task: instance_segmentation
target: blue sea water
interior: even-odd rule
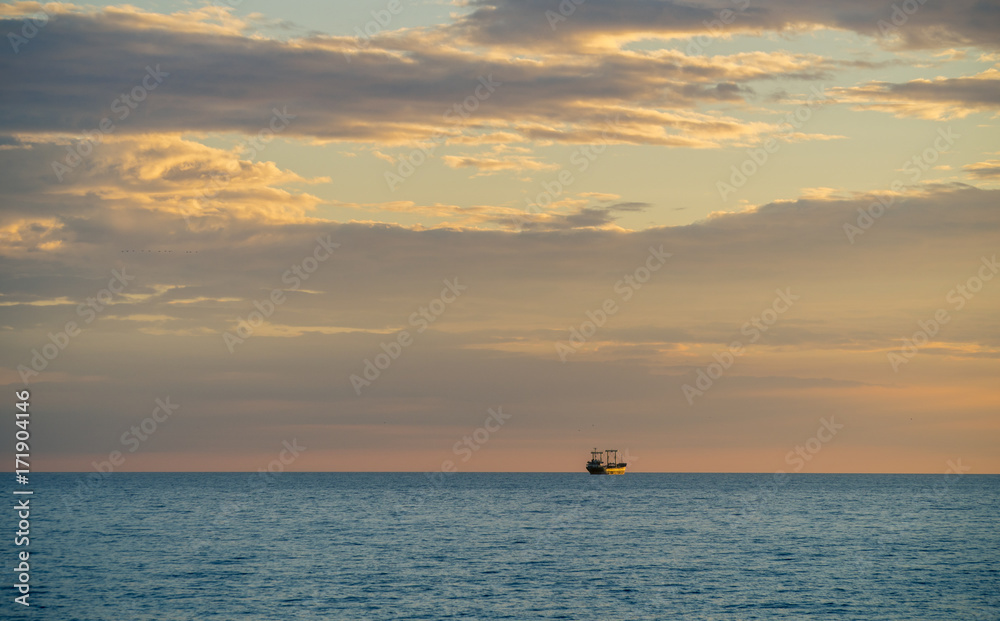
[[[292,473],[265,477],[247,474],[114,474],[87,488],[81,474],[32,474],[30,609],[13,603],[15,588],[6,586],[0,618],[53,620],[492,619],[907,619],[1000,619],[1000,476],[838,475],[656,474],[597,477],[581,474],[453,474],[436,481],[422,474]],[[13,569],[16,549],[11,538],[5,548],[5,566]],[[8,571],[5,584],[12,585],[17,573]]]

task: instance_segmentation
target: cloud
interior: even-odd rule
[[[376,157],[391,164],[395,164],[396,160],[395,156],[388,154],[383,153],[377,149],[373,149],[372,154]]]
[[[540,214],[527,218],[519,222],[520,229],[528,231],[544,231],[565,230],[587,228],[602,228],[613,223],[614,219],[611,209],[602,208],[581,207],[570,213]]]
[[[588,198],[592,198],[599,203],[599,198],[581,196],[581,198],[567,198],[553,202],[547,212],[537,213],[528,213],[516,207],[493,205],[482,205],[467,207],[439,203],[428,205],[419,204],[413,201],[397,201],[361,204],[339,201],[332,203],[339,207],[382,213],[402,213],[440,220],[433,228],[489,229],[562,230],[594,227],[620,229],[614,223],[616,219],[615,212],[641,212],[651,207],[648,203],[632,202],[601,206],[593,206]]]
[[[157,227],[142,232],[136,225],[143,220],[139,212],[150,212],[188,227],[209,230],[222,226],[244,227],[310,221],[310,214],[322,200],[298,190],[294,186],[323,182],[326,178],[306,179],[271,163],[240,159],[236,152],[210,147],[174,135],[106,136],[102,142],[90,145],[86,155],[80,157],[80,143],[67,136],[22,136],[20,147],[0,151],[0,173],[6,194],[0,217],[0,236],[6,244],[0,255],[25,257],[37,251],[61,252],[72,245],[113,243],[123,248],[146,247],[160,233]],[[127,232],[126,238],[117,237],[118,232]]]
[[[886,46],[907,49],[945,49],[970,46],[996,49],[1000,18],[995,8],[988,3],[970,0],[933,4],[921,4],[917,10],[904,12],[894,0],[849,0],[833,3],[804,3],[793,0],[760,0],[735,2],[630,0],[589,0],[585,3],[569,5],[558,0],[478,0],[471,3],[475,9],[456,24],[454,29],[471,41],[569,52],[619,47],[625,42],[648,38],[726,37],[738,34],[758,34],[762,32],[791,33],[823,28],[851,31],[877,39]]]
[[[949,291],[981,272],[981,258],[996,255],[997,191],[934,185],[890,208],[851,246],[842,229],[874,200],[866,195],[778,202],[688,225],[633,231],[602,228],[610,214],[594,208],[567,210],[554,225],[520,232],[313,221],[272,222],[266,226],[190,229],[175,215],[136,206],[123,221],[100,219],[88,223],[90,239],[105,239],[104,244],[71,243],[39,260],[5,254],[0,279],[3,347],[9,353],[3,376],[18,384],[16,368],[69,320],[81,321],[75,307],[107,285],[110,269],[124,267],[136,280],[37,379],[47,399],[45,455],[109,451],[152,394],[171,395],[186,408],[174,431],[157,432],[158,450],[192,451],[208,436],[216,452],[264,447],[273,433],[303,434],[332,449],[369,442],[396,450],[396,440],[356,430],[367,421],[420,425],[431,442],[487,398],[522,416],[524,433],[547,438],[585,419],[600,420],[611,407],[635,437],[660,433],[662,426],[643,426],[650,416],[667,417],[671,435],[693,442],[719,441],[698,419],[731,426],[751,415],[754,426],[786,425],[789,429],[819,401],[832,410],[856,413],[854,430],[886,423],[876,401],[906,410],[941,407],[952,417],[972,420],[996,411],[976,399],[992,390],[990,370],[1000,343],[994,311],[1000,290],[990,281],[959,312],[945,299]],[[696,410],[684,402],[680,387],[736,338],[748,348]],[[941,307],[952,314],[934,351],[921,351],[907,369],[895,375],[885,358]],[[416,342],[359,398],[348,381],[394,334],[405,328]],[[277,287],[288,296],[252,337],[231,354],[221,338]],[[621,307],[564,365],[553,349],[610,297]],[[424,332],[418,334],[409,319],[455,277],[469,289]],[[740,327],[771,306],[778,288],[801,298],[754,344]],[[321,234],[342,245],[293,292],[281,275],[311,254]],[[199,254],[174,256],[138,253],[124,260],[108,244],[181,244]],[[673,255],[625,299],[620,285],[647,264],[651,246]],[[963,403],[928,388],[959,380]],[[67,220],[69,236],[85,223]]]
[[[891,113],[897,116],[912,116],[935,120],[944,120],[964,117],[977,112],[1000,110],[1000,71],[992,68],[975,75],[957,78],[918,79],[903,83],[872,82],[856,87],[831,89],[831,96],[841,101],[855,103],[859,109],[873,109]]]
[[[620,277],[641,263],[651,245],[673,253],[670,269],[648,295],[658,300],[680,295],[671,304],[685,307],[680,316],[699,318],[686,327],[692,330],[701,323],[699,289],[710,285],[714,295],[767,291],[780,284],[810,286],[816,294],[835,300],[863,272],[876,283],[887,274],[864,266],[876,264],[907,266],[894,276],[900,283],[896,293],[874,294],[865,301],[881,322],[890,310],[914,313],[912,293],[935,304],[954,283],[948,278],[928,291],[923,270],[929,266],[958,278],[973,268],[979,255],[993,252],[993,235],[1000,224],[995,207],[997,192],[960,186],[929,186],[892,208],[851,245],[844,233],[844,223],[856,224],[858,207],[867,208],[873,196],[818,195],[814,199],[773,203],[738,213],[722,214],[696,224],[628,231],[613,227],[613,215],[644,208],[643,204],[613,205],[603,208],[583,202],[561,204],[551,213],[529,215],[521,233],[471,228],[404,227],[383,223],[337,223],[316,218],[269,221],[230,217],[226,226],[190,227],[178,214],[139,206],[84,220],[70,214],[102,199],[92,195],[52,213],[61,226],[62,247],[45,253],[45,261],[27,261],[48,238],[19,249],[4,248],[3,260],[11,267],[1,289],[11,296],[24,295],[25,302],[93,295],[107,271],[122,261],[144,277],[135,293],[148,292],[153,296],[120,303],[124,315],[178,317],[190,328],[217,328],[230,321],[241,305],[232,299],[249,300],[281,284],[281,273],[311,251],[320,232],[343,244],[335,259],[303,287],[320,293],[297,297],[293,325],[323,325],[319,317],[336,301],[339,325],[378,330],[399,321],[392,304],[374,312],[365,300],[406,299],[423,293],[420,285],[456,274],[468,274],[490,283],[488,296],[501,296],[536,279],[547,287],[536,308],[563,308],[559,325],[575,315],[575,308],[601,300]],[[473,224],[507,219],[515,211],[489,205],[466,209],[444,204],[422,206],[403,201],[370,207],[381,211],[422,212],[456,220],[467,216]],[[119,254],[121,248],[192,250],[198,254]],[[31,325],[58,308],[34,306]],[[931,238],[941,251],[929,256],[919,250]],[[178,304],[177,300],[196,300],[209,297],[214,303]],[[498,314],[511,303],[491,298]],[[549,318],[542,326],[551,327],[549,311],[536,311]],[[351,291],[349,298],[340,297],[345,286]],[[827,334],[846,328],[838,323]],[[576,292],[556,303],[570,289]]]
[[[588,198],[592,198],[599,201],[606,202],[614,201],[619,199],[622,197],[619,195],[610,193],[592,192],[583,192],[578,194],[578,196]]]
[[[495,157],[485,157],[473,155],[463,155],[457,156],[447,155],[442,158],[445,164],[452,168],[464,168],[469,167],[478,169],[479,174],[490,174],[502,171],[516,171],[520,172],[528,171],[555,170],[559,168],[559,164],[538,161],[535,156],[513,155],[506,155]]]
[[[639,202],[623,202],[621,203],[617,203],[608,207],[609,210],[614,211],[620,211],[639,212],[644,211],[651,206],[649,203]]]
[[[653,149],[628,149],[589,190],[562,194],[542,214],[505,194],[506,203],[490,204],[492,193],[413,186],[400,201],[300,175],[283,163],[310,156],[297,143],[356,142],[347,153],[372,153],[351,163],[345,174],[394,162],[418,145],[443,147],[442,164],[471,173],[522,176],[553,167],[535,148],[565,144],[655,145],[703,150],[759,144],[765,138],[830,141],[835,134],[790,132],[770,114],[807,104],[795,87],[900,62],[846,61],[786,51],[710,52],[715,36],[786,37],[826,27],[874,36],[886,50],[941,49],[940,58],[957,59],[982,47],[981,60],[992,62],[997,18],[989,6],[965,1],[924,5],[885,37],[878,20],[892,21],[893,2],[760,0],[717,30],[710,21],[743,3],[588,0],[553,28],[543,12],[559,4],[524,0],[473,2],[442,25],[379,32],[364,46],[353,38],[275,29],[260,18],[209,7],[166,16],[132,8],[46,7],[55,17],[16,54],[0,55],[0,379],[20,385],[18,368],[70,321],[82,322],[79,307],[108,285],[113,269],[136,277],[32,385],[42,384],[47,416],[41,421],[42,457],[99,451],[147,413],[150,392],[177,395],[186,415],[157,435],[158,450],[170,455],[266,450],[275,433],[306,436],[331,449],[423,450],[465,428],[486,397],[515,409],[523,431],[509,429],[520,447],[552,445],[552,438],[584,442],[584,421],[606,426],[601,432],[718,447],[720,427],[768,447],[775,428],[794,429],[816,406],[857,416],[851,434],[890,429],[893,416],[937,409],[972,429],[994,429],[999,280],[987,282],[957,311],[948,294],[978,276],[996,252],[999,191],[954,184],[903,188],[851,244],[844,227],[857,224],[877,197],[849,191],[833,179],[811,179],[799,198],[717,213],[697,223],[626,230],[656,208],[702,212],[696,190],[690,204],[664,193],[678,181],[669,163],[631,181],[635,162],[658,167]],[[996,69],[971,76],[867,83],[834,91],[830,100],[905,116],[955,118],[996,108]],[[695,411],[681,397],[680,387],[739,338],[749,347]],[[402,329],[417,341],[359,399],[348,379]],[[894,374],[885,358],[945,307],[952,315],[906,370]],[[751,344],[746,323],[772,306],[777,290],[794,291],[799,300]],[[421,333],[411,318],[438,298],[447,279],[469,288]],[[263,312],[274,290],[286,297],[232,354],[223,340],[250,312]],[[564,364],[556,351],[586,320],[602,324]],[[0,6],[0,29],[18,29],[32,2]],[[341,244],[327,261],[303,272],[320,239]],[[964,173],[988,181],[996,177],[996,161],[965,163]],[[651,271],[650,253],[671,253],[661,268]],[[326,217],[330,208],[359,217],[343,223]],[[780,91],[780,109],[760,93]],[[457,205],[451,195],[488,197]]]
[[[0,255],[26,257],[43,250],[58,254],[81,244],[101,244],[113,238],[122,250],[148,248],[163,231],[181,226],[189,232],[216,231],[221,227],[242,232],[244,244],[268,236],[275,225],[327,222],[314,214],[322,204],[374,213],[420,215],[435,226],[509,228],[522,219],[532,228],[559,229],[613,225],[615,212],[640,211],[650,206],[646,203],[625,202],[593,207],[617,196],[605,194],[565,198],[552,204],[550,213],[526,214],[522,208],[506,205],[458,205],[407,200],[371,202],[325,201],[300,189],[304,185],[329,182],[327,178],[306,179],[271,162],[240,159],[240,150],[211,147],[171,134],[109,137],[89,146],[86,156],[77,155],[81,143],[64,136],[27,135],[14,147],[0,152],[0,178],[8,192],[0,215]],[[490,153],[497,170],[545,170],[558,167],[521,154],[522,148],[497,146]],[[451,166],[478,166],[492,172],[489,161],[454,162],[445,160]],[[139,230],[145,211],[156,215],[146,231]],[[172,248],[152,244],[155,251],[173,252]],[[186,236],[174,231],[175,240]]]
[[[1000,160],[992,159],[963,166],[963,169],[969,172],[969,174],[977,178],[984,179],[991,179],[1000,177]]]
[[[95,132],[104,124],[116,136],[141,133],[234,132],[252,136],[269,131],[276,114],[282,117],[281,136],[380,144],[507,142],[522,140],[592,143],[610,131],[608,125],[618,118],[625,124],[607,139],[619,142],[699,147],[741,144],[760,135],[780,131],[778,126],[762,122],[751,123],[717,112],[697,113],[698,105],[739,105],[756,95],[751,81],[780,79],[813,80],[840,69],[842,64],[814,55],[776,51],[693,57],[671,49],[645,52],[614,50],[601,56],[555,54],[539,59],[513,57],[506,53],[483,53],[478,45],[458,46],[445,27],[387,32],[360,48],[350,37],[316,35],[286,40],[268,38],[220,8],[161,15],[133,9],[77,9],[67,5],[49,5],[54,17],[21,54],[0,55],[0,71],[8,78],[0,103],[9,113],[0,116],[0,132],[14,135]],[[9,29],[20,23],[7,11],[0,29]]]

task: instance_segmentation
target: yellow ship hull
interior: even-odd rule
[[[607,467],[602,465],[600,466],[588,466],[587,469],[590,474],[595,475],[621,475],[625,474],[626,468],[623,466],[617,466]]]
[[[605,459],[602,459],[602,451],[598,451],[596,448],[591,453],[591,460],[587,462],[586,467],[587,471],[593,475],[621,475],[625,474],[627,463],[618,461],[618,451],[614,449],[610,449],[603,451]]]

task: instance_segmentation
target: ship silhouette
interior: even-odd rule
[[[591,459],[586,465],[587,471],[593,475],[620,475],[625,473],[627,463],[618,461],[618,451],[615,449],[607,449],[603,452],[605,459],[602,459],[602,451],[599,451],[595,448],[591,453]]]

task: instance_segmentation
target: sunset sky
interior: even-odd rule
[[[213,3],[152,1],[129,4],[0,3],[0,242],[0,377],[9,413],[18,390],[31,390],[33,469],[84,472],[119,452],[117,470],[256,471],[284,458],[287,471],[582,471],[592,447],[626,450],[631,472],[1000,472],[1000,3],[995,1],[591,0],[386,0],[347,2],[230,0]]]

